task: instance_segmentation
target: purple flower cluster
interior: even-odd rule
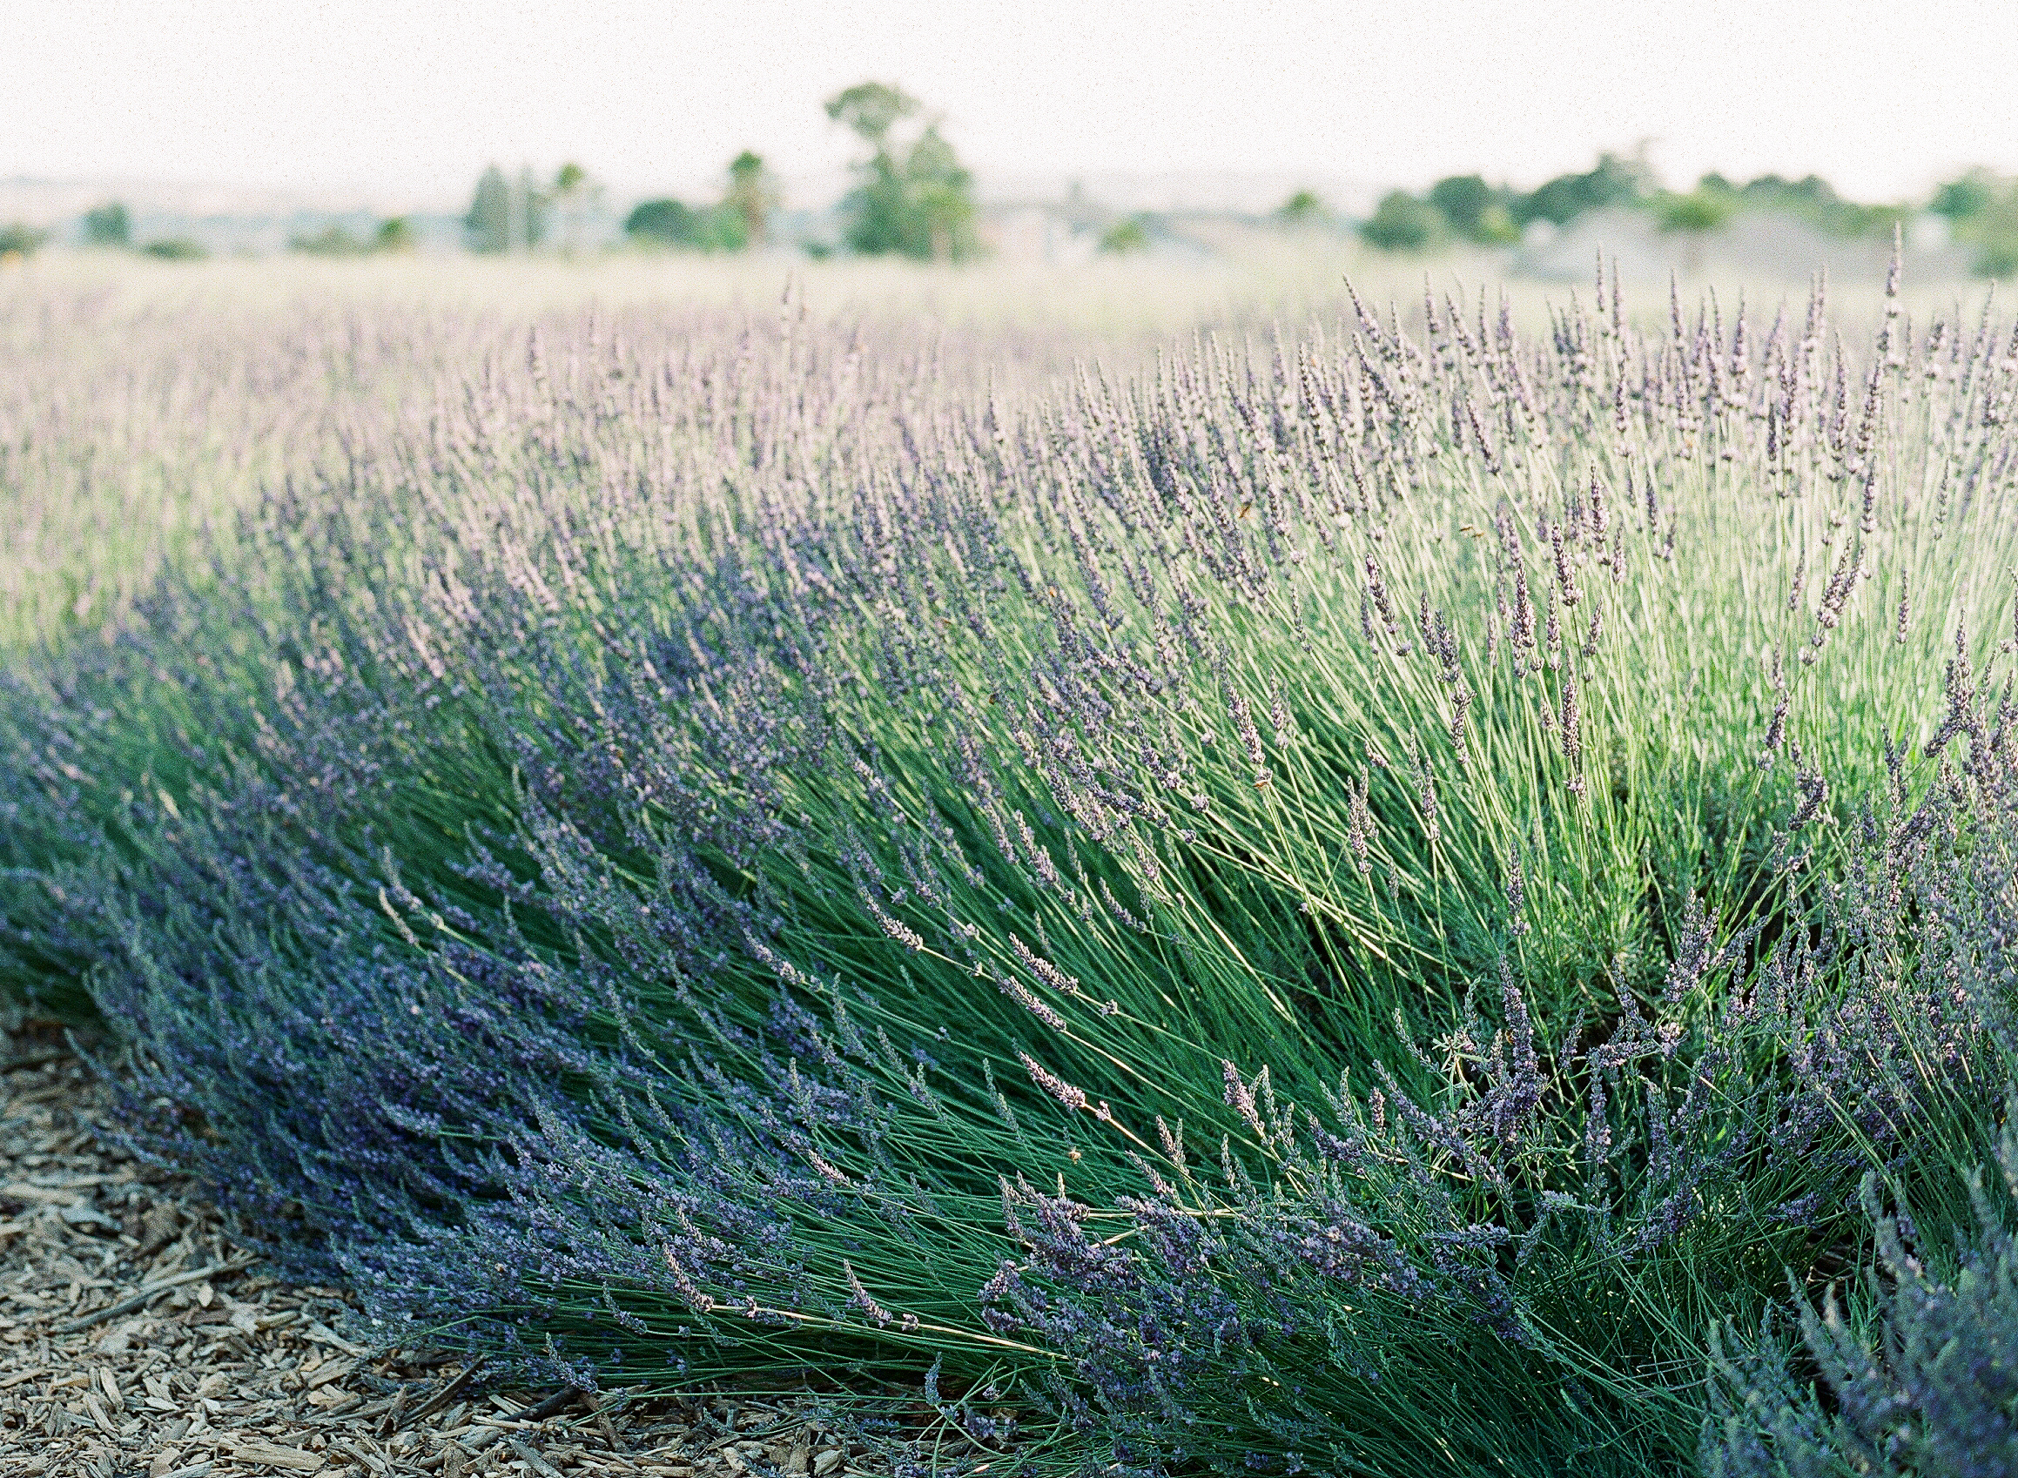
[[[1708,1332],[1862,1258],[1856,1188],[1938,1185],[2008,1094],[2018,921],[2011,644],[2018,636],[2014,367],[2002,327],[1886,323],[1865,358],[1831,338],[1819,288],[1803,326],[1703,311],[1650,331],[1572,306],[1531,339],[1481,301],[1341,320],[1242,354],[1215,338],[1112,377],[987,376],[996,348],[809,324],[565,320],[437,338],[417,409],[330,420],[327,444],[162,571],[109,622],[21,656],[0,680],[0,971],[45,999],[80,987],[112,1028],[136,1146],[200,1171],[299,1269],[358,1287],[381,1338],[427,1332],[560,1380],[681,1385],[791,1366],[925,1380],[933,1408],[985,1450],[1044,1412],[1074,1459],[1130,1472],[1669,1472],[1697,1448]],[[1921,1378],[1911,1361],[1856,1375],[1840,1338],[1810,1334],[1838,1389]]]

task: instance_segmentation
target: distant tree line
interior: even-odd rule
[[[978,253],[972,177],[921,102],[890,83],[865,82],[838,93],[824,104],[829,119],[850,129],[866,150],[853,166],[854,185],[841,204],[841,246],[858,255],[898,255],[920,260],[962,261]],[[717,203],[699,206],[668,197],[645,200],[635,207],[625,222],[626,235],[642,244],[711,252],[737,252],[766,244],[772,215],[780,203],[779,191],[761,156],[746,150],[729,163],[727,188]],[[808,250],[825,256],[833,247],[815,242]]]
[[[1360,226],[1360,234],[1370,244],[1387,251],[1424,251],[1457,239],[1488,245],[1517,242],[1527,227],[1538,220],[1560,227],[1584,214],[1613,205],[1642,203],[1652,192],[1651,174],[1643,164],[1606,152],[1589,172],[1561,175],[1526,193],[1490,184],[1477,174],[1441,178],[1421,197],[1396,189],[1382,197],[1371,217]]]
[[[417,244],[412,224],[405,216],[383,219],[366,235],[355,235],[341,223],[332,223],[319,232],[295,236],[290,239],[289,250],[308,255],[340,258],[412,252]]]
[[[1771,212],[1796,217],[1828,235],[1851,238],[1887,231],[1909,212],[1901,206],[1863,204],[1844,199],[1827,181],[1812,173],[1797,180],[1766,173],[1740,185],[1715,172],[1703,175],[1693,189],[1681,193],[1660,189],[1644,163],[1606,152],[1588,172],[1559,175],[1528,192],[1490,184],[1479,174],[1444,177],[1419,196],[1400,189],[1387,192],[1357,231],[1370,245],[1391,252],[1425,252],[1458,241],[1487,246],[1515,243],[1535,221],[1563,227],[1590,212],[1615,206],[1649,211],[1662,231],[1700,236],[1720,228],[1743,211]],[[2018,182],[1978,170],[1939,187],[1927,209],[1949,220],[1956,239],[1975,244],[1975,270],[1988,277],[2018,273]],[[1284,221],[1312,218],[1321,208],[1307,190],[1293,197],[1277,214]]]

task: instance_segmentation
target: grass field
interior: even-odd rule
[[[774,268],[513,265],[461,276],[438,264],[143,273],[74,260],[1,285],[0,902],[9,989],[113,1027],[136,1141],[207,1178],[297,1271],[358,1288],[380,1339],[428,1332],[547,1379],[676,1387],[813,1372],[857,1403],[928,1400],[941,1464],[974,1471],[1425,1474],[1996,1473],[2013,1448],[2012,1035],[2017,876],[2018,336],[1989,306],[1940,310],[1941,293],[1646,298],[1526,286],[1481,297],[1369,272],[1343,297],[1335,255],[1309,244],[1210,268],[1108,265],[1077,275],[808,270],[781,302]]]

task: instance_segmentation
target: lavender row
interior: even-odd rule
[[[206,1173],[301,1268],[358,1286],[386,1339],[424,1328],[561,1379],[679,1384],[795,1365],[930,1380],[942,1419],[1035,1465],[1282,1471],[1671,1471],[1698,1451],[1715,1335],[1870,1263],[1859,1185],[1941,1189],[1982,1158],[2009,1081],[2013,490],[2018,343],[1996,319],[1914,325],[1889,302],[1874,341],[1843,348],[1822,299],[1766,322],[1714,303],[1640,327],[1600,276],[1598,310],[1570,305],[1537,340],[1481,302],[1343,319],[1253,346],[1200,340],[1139,371],[990,389],[976,345],[929,355],[788,313],[668,344],[647,325],[552,324],[466,375],[443,361],[412,407],[326,428],[334,447],[168,565],[125,615],[10,667],[4,699],[7,941],[25,989],[81,981],[124,1045],[136,1142]],[[1771,1423],[1727,1402],[1703,1453],[1751,1451]]]

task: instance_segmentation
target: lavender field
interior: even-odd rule
[[[810,1381],[919,1472],[1458,1474],[2008,1474],[2018,1463],[2018,431],[2018,328],[1986,301],[1933,311],[1885,296],[1631,301],[1613,277],[1561,294],[1345,296],[1276,322],[1222,302],[1191,332],[782,305],[494,307],[305,295],[236,310],[198,299],[113,311],[88,283],[16,291],[0,309],[0,982],[47,1013],[103,1020],[135,1143],[204,1177],[293,1273],[357,1291],[367,1339],[455,1344],[527,1378],[593,1388]]]

